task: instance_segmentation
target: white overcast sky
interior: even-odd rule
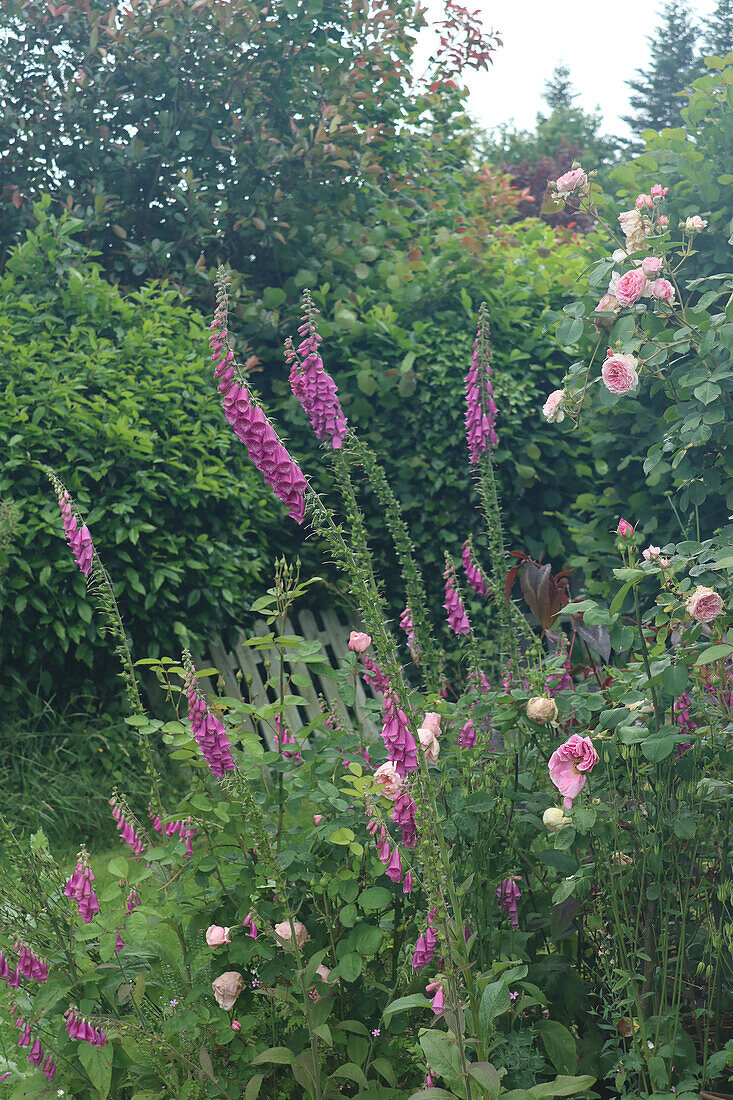
[[[620,118],[629,112],[629,90],[625,82],[649,61],[648,37],[659,23],[663,0],[461,0],[470,11],[479,9],[486,27],[499,31],[504,45],[493,54],[494,61],[488,72],[470,72],[466,81],[471,93],[469,102],[471,114],[488,129],[510,121],[520,128],[532,128],[538,111],[547,111],[542,98],[543,86],[557,64],[564,63],[570,68],[572,81],[579,96],[575,103],[588,111],[601,107],[606,133],[627,136],[629,131]],[[690,6],[698,21],[714,9],[714,0],[691,0]],[[432,46],[425,32],[418,46],[416,72],[420,72]],[[427,0],[431,19],[438,17],[443,8],[440,0]]]

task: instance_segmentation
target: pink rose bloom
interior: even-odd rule
[[[319,826],[323,820],[323,815],[319,814],[314,814],[313,817],[314,825]]]
[[[603,383],[611,393],[623,395],[637,388],[638,383],[637,371],[638,361],[634,356],[614,353],[609,350],[601,371]]]
[[[206,942],[209,947],[214,948],[231,942],[229,934],[231,928],[218,926],[211,926],[207,929],[206,936]]]
[[[361,632],[351,631],[348,643],[348,648],[357,653],[364,653],[371,643],[371,638],[368,634]]]
[[[232,1022],[231,1027],[233,1031],[237,1032],[241,1031],[241,1024],[239,1021],[235,1020],[233,1021]]]
[[[697,586],[694,591],[685,602],[685,608],[692,618],[703,623],[710,622],[721,614],[724,609],[724,603],[720,595],[711,588],[701,586]]]
[[[431,728],[422,727],[418,729],[418,737],[426,759],[431,764],[436,764],[440,753],[440,746],[436,735]]]
[[[570,170],[559,177],[556,181],[556,188],[559,194],[568,194],[583,186],[587,183],[587,176],[581,167]]]
[[[663,261],[661,258],[652,256],[644,258],[641,267],[644,274],[649,277],[656,275],[659,273],[663,265]]]
[[[436,739],[441,735],[441,714],[434,712],[427,712],[423,720],[422,728],[432,731],[432,732]]]
[[[323,983],[328,984],[330,969],[323,965],[319,965],[316,970],[316,974]],[[309,997],[315,1003],[322,999],[317,987],[310,990]]]
[[[374,773],[375,780],[382,788],[382,793],[394,802],[399,797],[402,791],[402,778],[393,762],[388,761],[376,769]]]
[[[661,552],[661,548],[650,544],[642,553],[643,558],[648,562],[659,559]]]
[[[587,774],[598,763],[599,758],[589,737],[582,737],[578,734],[574,734],[550,756],[548,767],[551,781],[563,796],[566,810],[571,808],[573,799],[580,793],[586,784]]]
[[[666,228],[668,224],[669,218],[665,215],[660,215],[659,220],[659,226],[662,228]]]
[[[661,278],[654,281],[651,285],[651,291],[654,298],[658,300],[671,302],[674,298],[675,294],[675,290],[672,284],[667,279]]]
[[[622,539],[626,539],[632,537],[634,533],[634,528],[630,523],[623,518],[620,518],[617,529],[617,533]]]
[[[658,184],[656,184],[651,187],[650,193],[653,198],[657,197],[666,197],[668,191],[668,187],[663,187]]]
[[[237,972],[232,971],[224,973],[212,982],[212,987],[217,1004],[224,1010],[229,1011],[233,1006],[244,987],[244,978]]]
[[[564,418],[564,409],[565,395],[564,390],[560,389],[554,391],[549,395],[542,408],[542,414],[549,423],[561,422]]]
[[[664,569],[669,568],[670,564],[669,559],[660,556],[659,563],[660,567]]]
[[[642,269],[636,268],[627,272],[619,278],[615,285],[615,296],[620,306],[631,306],[647,293],[648,286],[647,279]]]
[[[702,219],[698,214],[687,218],[684,227],[687,232],[700,232],[708,225],[707,221]]]
[[[635,201],[635,206],[637,210],[641,210],[644,206],[651,208],[653,204],[652,197],[653,196],[641,193]]]
[[[275,925],[274,931],[281,940],[285,941],[285,945],[290,945],[292,941],[292,934],[290,924],[287,920]],[[302,948],[308,939],[308,933],[306,927],[298,921],[294,921],[295,937],[298,948]]]

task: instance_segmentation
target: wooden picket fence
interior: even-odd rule
[[[240,640],[230,651],[219,635],[209,645],[208,663],[217,669],[223,678],[225,693],[232,698],[244,697],[247,702],[261,706],[276,699],[275,691],[264,688],[268,677],[264,662],[270,660],[270,674],[278,665],[278,656],[274,646],[252,647],[241,643],[254,636],[264,637],[273,631],[263,619],[257,619],[248,634],[239,631]],[[351,630],[362,628],[341,618],[333,609],[315,611],[303,610],[286,620],[285,634],[301,636],[307,641],[320,643],[323,651],[323,662],[336,669],[348,653],[348,640]],[[333,679],[319,673],[308,664],[300,662],[291,671],[303,679],[291,691],[306,700],[304,704],[288,708],[283,717],[284,724],[294,735],[317,718],[324,709],[319,696],[325,701],[325,705],[346,721],[350,720]],[[365,715],[364,706],[367,700],[376,697],[358,676],[356,688],[356,697],[365,736],[369,739],[379,736],[378,728]],[[275,747],[272,727],[260,720],[258,729],[264,744],[271,749]],[[204,680],[201,685],[206,692],[213,692],[213,685]]]

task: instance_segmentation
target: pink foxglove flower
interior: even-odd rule
[[[585,787],[588,774],[600,760],[590,738],[573,734],[566,742],[553,752],[548,765],[550,779],[563,797],[565,808],[570,810],[573,801]]]
[[[212,773],[216,778],[221,779],[225,773],[236,769],[231,750],[231,745],[222,722],[210,712],[204,699],[197,691],[195,671],[190,658],[190,654],[186,653],[184,659],[186,670],[185,690],[187,695],[190,729]]]
[[[697,621],[704,623],[710,622],[716,618],[723,612],[725,605],[720,595],[711,588],[698,585],[685,602],[685,607],[689,615]]]
[[[414,661],[417,661],[419,655],[416,640],[414,625],[409,606],[406,606],[400,616],[399,625],[406,635],[408,648]]]
[[[77,1015],[75,1007],[70,1006],[65,1013],[66,1019],[66,1030],[71,1038],[75,1040],[86,1042],[93,1046],[100,1047],[106,1045],[107,1039],[103,1029],[94,1029],[84,1017]]]
[[[636,389],[638,385],[638,377],[637,370],[639,363],[635,356],[618,353],[613,353],[610,348],[601,370],[602,380],[609,392],[620,395],[626,394]]]
[[[115,791],[109,801],[112,808],[112,815],[116,822],[116,828],[122,840],[126,842],[136,856],[142,855],[144,849],[144,845],[142,840],[137,833],[133,825],[126,819],[123,805],[121,804]]]
[[[412,874],[408,872],[405,876],[403,880],[403,894],[407,895],[411,894],[413,887],[413,878]]]
[[[39,1039],[36,1037],[28,1057],[28,1062],[32,1065],[37,1066],[41,1066],[44,1060],[44,1052]]]
[[[58,494],[58,501],[67,542],[80,570],[85,577],[89,575],[93,561],[93,546],[91,536],[86,524],[79,525],[77,517],[72,509],[71,499],[68,492],[54,476],[53,482]]]
[[[394,765],[399,774],[403,776],[417,767],[417,745],[410,730],[407,717],[400,707],[398,700],[392,689],[388,688],[385,692],[382,707],[382,737],[387,750],[389,759]]]
[[[15,945],[19,955],[17,965],[20,972],[23,976],[29,979],[33,979],[43,983],[47,982],[48,972],[48,965],[36,956],[32,950],[20,942]]]
[[[43,1064],[43,1072],[49,1081],[52,1081],[56,1071],[56,1062],[49,1056]]]
[[[308,416],[315,435],[321,442],[329,440],[334,450],[341,449],[348,427],[340,404],[336,385],[325,369],[317,347],[322,339],[317,330],[315,319],[317,312],[307,289],[303,295],[302,309],[303,321],[298,331],[302,339],[296,353],[291,341],[286,344],[285,357],[290,366],[290,382],[293,393]]]
[[[435,910],[431,910],[428,919],[428,924],[424,933],[420,934],[417,940],[412,962],[413,968],[416,972],[430,964],[434,958],[437,942],[437,933],[431,922],[435,919]]]
[[[385,872],[392,882],[396,884],[400,882],[402,878],[402,866],[399,848],[395,846]]]
[[[417,836],[415,817],[416,805],[409,792],[403,792],[395,801],[391,817],[395,824],[401,828],[401,839],[404,846],[410,849],[415,847]]]
[[[462,560],[466,577],[469,584],[480,596],[487,596],[489,591],[488,583],[479,566],[473,561],[472,554],[472,545],[470,540],[466,540],[462,546]]]
[[[426,993],[434,993],[432,1004],[432,1009],[435,1015],[440,1015],[444,1008],[444,991],[441,983],[437,981],[428,984],[426,987]]]
[[[475,726],[474,719],[470,718],[463,726],[457,740],[457,744],[462,748],[474,748],[478,742],[477,733]],[[486,694],[490,689],[488,681],[482,670],[479,674],[473,672],[469,674],[468,683],[468,689],[480,690],[481,694]],[[475,707],[476,703],[472,705]]]
[[[479,322],[477,336],[474,343],[471,366],[465,378],[466,406],[465,422],[470,462],[477,463],[481,454],[496,447],[498,441],[495,429],[496,415],[497,410],[494,398],[493,388],[490,381],[491,372],[489,364],[490,352],[488,343],[489,331],[488,325],[482,313]]]
[[[94,915],[100,911],[98,899],[92,887],[94,876],[90,866],[86,850],[82,848],[77,858],[75,870],[67,881],[64,892],[67,897],[74,898],[78,905],[78,912],[84,923],[90,923]]]
[[[448,625],[456,635],[468,635],[470,631],[470,624],[461,599],[456,589],[455,571],[452,563],[448,559],[446,569],[443,575],[445,579],[445,592],[446,598],[443,605],[446,610]]]
[[[516,884],[522,879],[518,876],[512,876],[502,880],[496,891],[500,904],[500,908],[508,914],[512,928],[517,929],[519,925],[517,904],[521,897],[521,892]]]
[[[234,356],[227,343],[227,302],[225,289],[222,280],[219,291],[219,301],[210,330],[211,359],[216,362],[215,375],[222,398],[222,407],[227,420],[246,447],[251,460],[278,497],[287,507],[290,515],[298,524],[302,523],[305,512],[305,495],[307,484],[300,468],[290,456],[261,408],[254,403],[247,384],[236,366]]]
[[[284,745],[297,745],[296,739],[290,731],[282,723],[281,714],[275,717],[275,742],[279,752],[281,752],[282,756],[289,759],[295,759],[298,763],[302,759],[300,751],[296,747],[296,752],[285,750]]]
[[[258,931],[254,915],[251,911],[244,919],[243,923],[243,927],[250,938],[257,939],[258,937]]]
[[[365,681],[376,692],[383,694],[390,688],[390,681],[388,675],[382,670],[376,664],[368,655],[364,654],[363,659],[364,666],[368,670],[363,675]]]

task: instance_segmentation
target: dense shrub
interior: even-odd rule
[[[98,269],[74,243],[75,220],[57,220],[40,209],[37,228],[11,256],[0,284],[0,434],[5,442],[0,460],[0,498],[12,499],[17,513],[13,537],[0,552],[0,606],[3,626],[0,644],[4,708],[11,703],[11,690],[39,691],[45,698],[87,689],[99,697],[107,690],[102,640],[82,576],[69,563],[54,495],[38,463],[56,467],[76,493],[105,546],[105,557],[139,657],[169,646],[190,633],[210,636],[222,623],[238,620],[261,576],[278,511],[236,439],[221,433],[208,379],[201,373],[205,334],[204,322],[166,286],[149,287],[127,297],[101,278]]]

